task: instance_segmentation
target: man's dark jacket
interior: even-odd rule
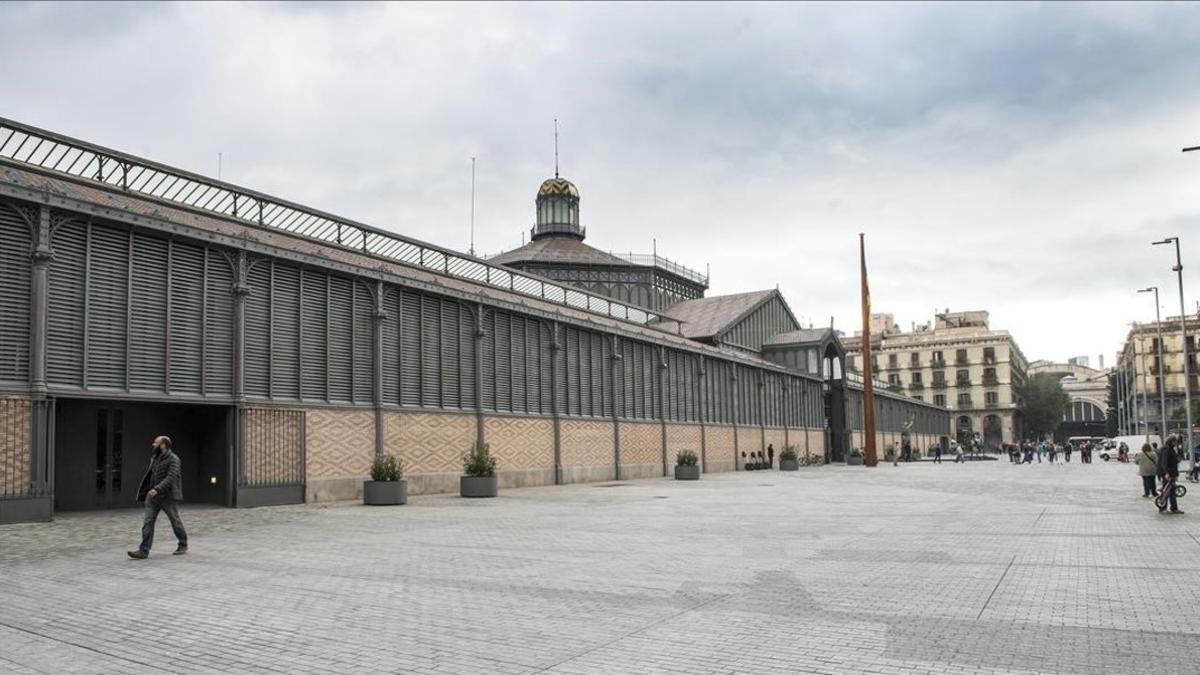
[[[179,501],[183,498],[181,482],[181,460],[172,450],[168,450],[161,455],[154,455],[138,490],[138,502],[144,501],[150,489],[156,490],[159,498],[167,498]]]
[[[1181,460],[1178,445],[1173,445],[1167,444],[1162,447],[1158,453],[1157,471],[1159,476],[1169,476],[1177,478],[1179,474],[1178,467]]]

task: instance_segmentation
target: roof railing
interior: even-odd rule
[[[612,255],[637,265],[653,266],[675,274],[696,283],[707,285],[710,278],[706,275],[656,254],[614,253]]]
[[[0,117],[0,160],[92,181],[131,193],[273,229],[383,259],[625,321],[645,325],[659,319],[655,312],[485,262],[480,259],[404,237],[272,196]]]

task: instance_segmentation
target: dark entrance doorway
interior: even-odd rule
[[[228,468],[229,410],[219,406],[152,404],[125,402],[59,399],[56,403],[54,443],[54,498],[56,511],[134,507],[141,480],[149,463],[151,441],[158,435],[170,436],[183,465],[183,489],[185,502],[227,505],[226,483],[230,475]]]

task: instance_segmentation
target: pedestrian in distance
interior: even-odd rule
[[[157,436],[152,443],[152,459],[139,487],[137,499],[144,504],[141,544],[138,549],[128,552],[129,557],[135,559],[147,559],[152,546],[156,522],[160,512],[165,512],[178,542],[174,556],[188,553],[188,537],[178,511],[178,504],[183,498],[181,482],[181,460],[172,450],[172,440],[166,436]]]
[[[941,443],[934,444],[934,463],[942,464],[942,447]]]
[[[1141,451],[1136,454],[1134,460],[1139,474],[1142,480],[1143,490],[1143,498],[1156,497],[1158,493],[1156,487],[1157,463],[1157,455],[1153,450],[1149,443],[1142,445]]]
[[[1157,471],[1162,482],[1161,489],[1166,497],[1172,514],[1183,514],[1184,512],[1178,508],[1174,487],[1179,474],[1178,466],[1181,459],[1180,452],[1181,440],[1178,435],[1172,434],[1166,440],[1163,447],[1159,450],[1157,460]]]
[[[1192,466],[1189,470],[1189,480],[1192,482],[1200,482],[1200,443],[1197,443],[1195,447],[1192,448]]]
[[[774,465],[775,451],[773,447],[773,444],[769,444],[767,449],[768,463],[769,467],[773,469]]]
[[[1063,447],[1064,455],[1066,463],[1070,463],[1071,459],[1071,455],[1074,449],[1073,444],[1068,440]]]
[[[961,444],[955,443],[952,448],[955,455],[955,463],[963,463],[963,448]]]

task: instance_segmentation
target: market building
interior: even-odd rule
[[[604,270],[605,275],[652,271],[629,288],[646,288],[652,299],[590,279],[550,279],[571,266],[522,272],[528,258],[501,264],[410,239],[299,204],[9,120],[0,119],[0,522],[49,518],[55,510],[131,506],[155,434],[171,435],[184,464],[186,499],[237,507],[355,498],[377,453],[400,456],[413,493],[455,490],[463,453],[475,442],[490,443],[504,487],[665,476],[678,450],[695,449],[706,472],[737,470],[744,454],[793,444],[800,453],[836,461],[861,437],[861,386],[844,371],[845,351],[834,333],[801,329],[777,290],[728,299],[702,297],[707,284],[678,273],[675,287],[660,262]],[[939,441],[950,431],[949,411],[893,392],[877,398],[880,440],[896,439],[906,425],[920,448]],[[545,226],[533,243],[581,236],[574,185],[538,194],[538,223]],[[576,212],[542,214],[544,203],[570,207],[573,196]]]

